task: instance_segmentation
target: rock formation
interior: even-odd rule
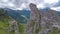
[[[37,34],[38,32],[35,31],[38,30],[39,31],[40,29],[41,17],[39,10],[36,8],[36,5],[31,3],[30,5],[29,5],[31,10],[30,19],[28,23],[27,24],[27,28],[26,26],[25,33],[23,34],[34,34],[36,32],[36,33]]]
[[[47,12],[41,13],[43,12],[39,11],[35,4],[31,3],[29,6],[31,10],[30,17],[30,19],[27,24],[25,29],[24,34],[48,34],[49,32],[53,32],[53,28],[56,27],[59,29],[60,25],[59,27],[60,23],[60,17],[56,14],[55,14],[54,10],[47,10]]]
[[[8,31],[10,32],[13,31],[16,33],[14,34],[19,34],[19,30],[18,23],[16,20],[12,19],[9,21],[9,27],[10,27]]]

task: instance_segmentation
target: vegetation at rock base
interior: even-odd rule
[[[42,29],[39,27],[35,30],[34,34],[38,34],[38,32]]]
[[[24,26],[26,25],[22,24],[19,24],[19,34],[24,34]],[[11,31],[10,34],[14,34],[14,31]]]
[[[35,23],[32,19],[30,24],[31,26],[29,27],[33,27]]]

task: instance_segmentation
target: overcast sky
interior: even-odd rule
[[[54,10],[60,11],[60,0],[0,0],[0,8],[10,8],[16,10],[21,10],[25,9],[28,10],[29,8],[29,4],[32,3],[36,4],[37,6],[37,8],[42,9],[48,7]]]

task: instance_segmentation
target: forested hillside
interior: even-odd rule
[[[7,13],[4,9],[0,9],[0,34],[7,34],[7,30],[9,27],[9,23],[8,23],[10,19]]]

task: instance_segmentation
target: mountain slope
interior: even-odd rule
[[[4,9],[0,9],[0,34],[7,34],[7,30],[9,27],[9,23],[8,23],[10,19],[7,13]]]
[[[12,17],[14,19],[21,23],[26,23],[30,16],[29,17],[30,12],[27,10],[20,10],[22,11],[18,10],[14,10],[8,9],[7,10],[8,15]]]
[[[13,21],[15,25],[15,22],[14,21],[15,21],[15,20],[13,20],[11,20],[15,18],[10,18],[12,17],[8,15],[7,11],[1,8],[0,11],[0,34],[14,34],[14,32],[11,28],[10,30],[11,26],[13,28],[11,25],[12,25]],[[17,25],[20,27],[18,27],[19,29],[19,34],[23,34],[25,24],[24,26],[24,24],[20,24],[16,19],[16,21],[17,24],[18,23]],[[11,23],[11,21],[12,21],[12,22]],[[15,27],[16,29],[16,26]],[[13,31],[10,31],[11,30]],[[16,31],[16,33],[17,33],[17,32]]]
[[[14,19],[21,23],[27,23],[28,19],[29,21],[30,15],[30,10],[14,10],[7,8],[9,9],[6,9],[9,16],[10,16]],[[43,8],[45,9],[40,9],[41,12],[46,12],[46,11],[51,9],[47,8]],[[60,17],[60,12],[56,11],[53,12],[57,13]]]

